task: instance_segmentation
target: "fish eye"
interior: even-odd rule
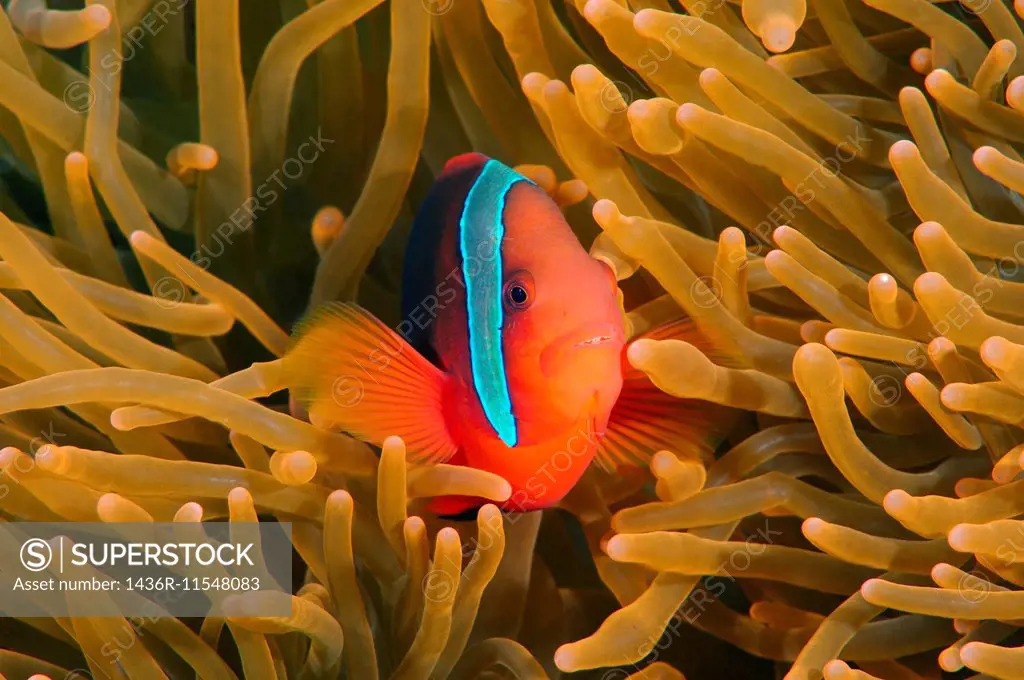
[[[522,285],[512,285],[509,290],[509,300],[515,305],[520,306],[525,304],[528,299],[528,292]]]
[[[533,300],[533,281],[526,277],[520,276],[508,282],[505,287],[504,296],[506,303],[511,309],[518,310],[523,310],[529,307]]]

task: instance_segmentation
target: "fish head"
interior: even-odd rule
[[[589,409],[602,428],[622,386],[621,358],[625,339],[622,313],[617,300],[617,282],[609,266],[591,257],[581,245],[553,201],[539,188],[525,184],[514,187],[504,215],[508,229],[502,248],[505,364],[522,443],[538,442],[550,433],[562,431],[567,424],[578,421],[583,411]]]

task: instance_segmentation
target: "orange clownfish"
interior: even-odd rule
[[[583,249],[553,200],[530,180],[497,161],[473,152],[450,159],[416,216],[406,253],[402,286],[403,320],[394,331],[355,304],[332,303],[319,308],[299,324],[284,365],[288,386],[315,422],[327,422],[376,446],[393,434],[405,440],[410,461],[459,464],[495,473],[510,482],[513,492],[502,508],[507,511],[526,511],[553,506],[572,488],[595,457],[608,470],[623,464],[643,465],[648,455],[662,448],[693,456],[708,452],[717,412],[711,405],[673,398],[661,391],[625,360],[626,339],[614,272]],[[458,515],[482,506],[482,499],[450,496],[434,499],[429,509],[441,515]],[[703,345],[691,322],[683,320],[664,327],[644,337],[683,339]]]

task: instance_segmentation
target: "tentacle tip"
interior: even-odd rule
[[[494,503],[487,503],[481,507],[478,513],[478,518],[487,523],[494,521],[501,517],[501,511]]]
[[[953,621],[954,630],[961,635],[966,635],[976,628],[979,622],[978,621],[955,618]]]
[[[569,88],[563,81],[556,79],[550,79],[542,85],[541,92],[545,98],[552,99],[560,97],[569,93]]]
[[[913,284],[913,288],[918,295],[936,292],[948,286],[945,277],[936,272],[926,272],[918,277]]]
[[[954,343],[944,336],[938,336],[928,343],[927,348],[929,356],[933,360],[940,357],[944,354],[957,351]]]
[[[97,500],[96,507],[97,512],[102,515],[111,510],[115,509],[122,499],[122,498],[119,494],[112,492],[103,493]]]
[[[445,527],[438,531],[437,536],[437,541],[457,542],[459,538],[459,535],[456,529],[452,527]]]
[[[965,392],[963,388],[965,387],[965,383],[951,383],[943,387],[940,392],[940,399],[942,404],[948,408],[954,410],[960,410],[964,405]]]
[[[602,76],[601,72],[592,64],[587,63],[576,66],[571,73],[570,80],[575,90],[579,90],[582,87],[591,84],[600,83]]]
[[[885,494],[883,501],[883,507],[890,515],[895,516],[901,514],[907,509],[913,498],[909,493],[902,489],[894,489]]]
[[[837,361],[833,352],[824,345],[820,343],[807,343],[798,348],[795,354],[794,362],[808,362]]]
[[[573,69],[572,73],[575,77],[577,75],[589,77],[595,77],[600,75],[600,71],[594,64],[588,63],[583,63],[578,65]]]
[[[801,524],[801,530],[804,535],[810,539],[812,534],[819,535],[828,527],[828,523],[822,519],[817,517],[809,517]]]
[[[88,161],[87,156],[83,153],[79,151],[70,151],[65,158],[65,165],[66,167],[70,166],[79,167],[87,165]]]
[[[649,30],[654,28],[659,19],[657,11],[652,9],[642,9],[634,15],[633,24],[634,28],[637,32],[641,32],[645,30]]]
[[[923,97],[923,94],[919,88],[914,86],[904,86],[899,90],[898,97],[901,103],[906,99],[919,97]]]
[[[746,247],[746,241],[742,231],[737,227],[731,226],[724,229],[719,236],[719,242],[738,247]]]
[[[611,223],[622,216],[617,206],[612,200],[602,198],[595,202],[592,208],[592,215],[597,222],[602,225]]]
[[[934,565],[929,572],[930,577],[937,585],[944,581],[946,576],[950,573],[949,569],[954,569],[950,564],[940,562]]]
[[[676,120],[680,125],[685,126],[694,124],[700,114],[700,107],[692,103],[688,102],[680,105],[676,112]]]
[[[34,459],[37,465],[43,470],[49,472],[56,472],[60,466],[61,456],[58,450],[52,444],[45,444],[36,451]]]
[[[919,151],[917,146],[910,140],[903,139],[896,142],[890,147],[889,156],[891,161],[908,160],[919,156]]]
[[[650,463],[651,472],[657,476],[662,477],[670,473],[673,469],[677,461],[676,455],[670,451],[662,450],[655,453],[652,457]]]
[[[574,644],[564,644],[555,651],[553,660],[557,668],[563,672],[572,672],[578,670],[577,663],[577,656],[573,650]]]
[[[174,519],[175,522],[201,522],[203,517],[203,507],[198,502],[190,501],[182,505],[175,514]]]
[[[328,502],[333,504],[344,510],[350,510],[353,505],[353,500],[351,494],[345,490],[340,489],[332,492],[328,497]]]
[[[932,69],[932,52],[930,48],[922,47],[913,51],[909,59],[910,66],[916,72],[922,75],[927,75]],[[912,89],[916,90],[916,88],[904,88],[904,90],[908,89]],[[900,94],[902,99],[902,89]]]
[[[924,221],[913,231],[913,238],[916,244],[921,239],[932,239],[938,237],[944,232],[944,228],[938,222],[932,221]]]
[[[713,67],[709,67],[702,70],[699,75],[699,82],[701,86],[706,86],[714,83],[717,81],[724,80],[723,74],[717,69]]]
[[[131,429],[129,419],[124,412],[123,414],[121,407],[111,412],[110,421],[111,426],[120,431],[128,431]]]
[[[14,461],[17,456],[21,454],[21,451],[15,447],[11,446],[8,446],[0,449],[0,471],[4,470],[9,465]]]
[[[627,116],[631,123],[635,124],[643,119],[643,117],[653,112],[654,108],[651,104],[650,100],[638,99],[632,102],[628,105],[626,110]]]
[[[946,69],[933,69],[925,78],[925,87],[929,92],[933,92],[936,88],[940,88],[949,83],[953,80],[952,76]]]
[[[639,339],[630,344],[627,350],[627,357],[631,365],[638,369],[642,369],[643,365],[651,359],[655,350],[655,344],[657,341],[649,339]]]
[[[625,554],[625,547],[622,537],[618,536],[613,536],[605,542],[604,550],[607,555],[614,560],[619,560],[623,558]]]
[[[771,274],[773,269],[784,266],[793,260],[784,250],[775,249],[770,251],[765,255],[764,264]]]
[[[947,541],[951,548],[959,552],[971,552],[969,542],[971,529],[970,525],[964,524],[958,524],[951,529],[947,536]]]
[[[793,228],[786,225],[781,225],[774,230],[772,234],[773,239],[781,246],[784,244],[781,242],[799,235]]]
[[[879,604],[879,599],[885,586],[885,581],[881,579],[873,578],[865,581],[860,588],[860,593],[865,600],[872,604]]]
[[[938,663],[941,669],[946,672],[951,673],[959,671],[963,666],[960,655],[957,649],[953,648],[948,648],[939,653],[938,658]]]
[[[822,674],[826,680],[846,680],[850,672],[850,667],[844,662],[838,659],[834,659],[826,663],[822,668]]]
[[[776,54],[785,52],[791,48],[795,41],[797,26],[790,17],[783,15],[774,17],[764,22],[759,31],[762,42],[766,49]]]
[[[202,169],[213,169],[219,162],[219,154],[216,148],[206,145],[202,145],[198,156]]]
[[[908,389],[913,390],[926,386],[929,382],[927,378],[922,373],[915,372],[906,376],[904,383]]]
[[[1010,344],[1006,339],[999,336],[991,336],[982,342],[979,350],[979,354],[984,363],[994,368],[998,368],[1003,365],[1011,349]]]
[[[85,25],[97,32],[104,30],[108,28],[113,18],[109,9],[105,6],[101,4],[95,4],[85,7],[81,12],[81,16]]]
[[[991,475],[992,480],[1001,485],[1007,484],[1013,481],[1020,472],[1020,470],[1017,459],[1012,461],[1001,461],[994,466]]]
[[[974,642],[969,642],[959,649],[959,656],[961,660],[965,665],[973,667],[980,661],[984,648],[984,643]]]
[[[620,7],[610,0],[588,0],[583,8],[583,16],[592,24],[599,22],[607,17],[614,11]]]
[[[972,157],[975,166],[981,169],[985,166],[989,166],[993,163],[997,161],[1000,155],[998,151],[993,146],[982,146],[975,150]]]
[[[524,91],[529,91],[531,90],[540,91],[550,79],[544,74],[537,72],[531,72],[524,75],[521,82]]]

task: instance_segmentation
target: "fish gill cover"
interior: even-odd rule
[[[85,5],[11,0],[0,14],[0,443],[0,518],[7,521],[123,522],[280,519],[292,523],[297,578],[289,616],[191,619],[33,618],[0,620],[0,675],[6,678],[235,678],[546,678],[583,670],[581,677],[850,679],[1024,678],[1024,478],[1024,275],[1024,77],[1022,7],[999,0],[576,0],[95,0]],[[502,517],[493,505],[453,527],[419,513],[428,497],[458,493],[504,501],[509,486],[489,474],[455,466],[407,466],[403,441],[390,439],[382,452],[290,414],[280,369],[290,324],[319,301],[355,300],[397,325],[401,253],[413,214],[448,158],[472,149],[513,165],[552,195],[583,242],[616,271],[632,336],[688,314],[730,364],[720,365],[681,340],[643,341],[628,356],[667,393],[736,407],[744,413],[711,464],[653,450],[650,471],[589,472],[557,509]],[[355,380],[336,389],[341,402],[361,397]]]

